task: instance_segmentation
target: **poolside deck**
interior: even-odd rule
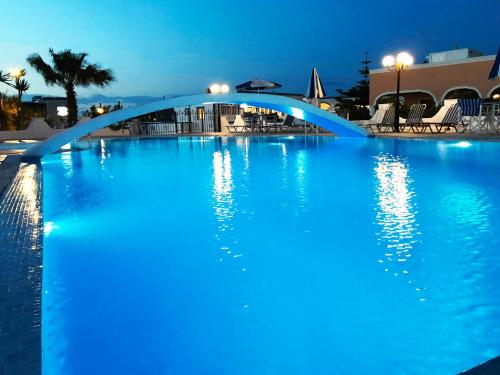
[[[500,134],[473,133],[443,133],[439,134],[425,133],[421,134],[413,133],[376,133],[373,135],[377,138],[389,138],[396,139],[394,138],[407,139],[416,139],[439,140],[458,140],[487,141],[500,141]]]

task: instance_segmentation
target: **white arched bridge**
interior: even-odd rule
[[[104,127],[139,116],[166,109],[211,104],[225,104],[246,105],[278,111],[294,117],[317,125],[339,136],[346,137],[367,137],[366,130],[353,123],[333,114],[318,108],[305,102],[278,95],[235,93],[227,94],[207,94],[177,97],[159,101],[140,106],[128,108],[106,114],[83,123],[79,123],[72,127],[51,137],[29,149],[24,155],[23,159],[38,159],[59,149],[64,145]]]

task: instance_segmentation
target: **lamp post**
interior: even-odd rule
[[[400,90],[401,72],[406,70],[414,63],[414,59],[409,53],[405,52],[401,52],[395,57],[391,55],[385,56],[381,64],[390,71],[397,71],[397,82],[396,99],[395,112],[394,127],[394,131],[399,133],[400,131],[399,123],[400,103]]]
[[[226,84],[222,84],[214,83],[208,88],[207,92],[213,94],[225,94],[229,93],[230,89],[229,85]]]
[[[227,94],[230,92],[230,88],[228,84],[222,84],[214,83],[208,88],[207,92],[211,94]],[[213,105],[214,128],[215,131],[221,131],[221,123],[220,104],[218,103]]]
[[[17,67],[13,67],[9,72],[10,76],[15,79],[18,79],[25,75],[25,70]]]

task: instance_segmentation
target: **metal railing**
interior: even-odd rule
[[[174,118],[167,121],[139,121],[138,126],[132,127],[132,133],[139,135],[163,135],[184,134],[215,132],[215,120],[213,111],[200,108],[196,109],[175,111]]]

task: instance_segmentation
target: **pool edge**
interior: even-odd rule
[[[0,302],[3,306],[0,310],[0,373],[41,374],[41,309],[43,232],[42,209],[42,171],[40,163],[27,164],[22,163],[19,156],[9,156],[0,166],[2,181],[0,189]]]

